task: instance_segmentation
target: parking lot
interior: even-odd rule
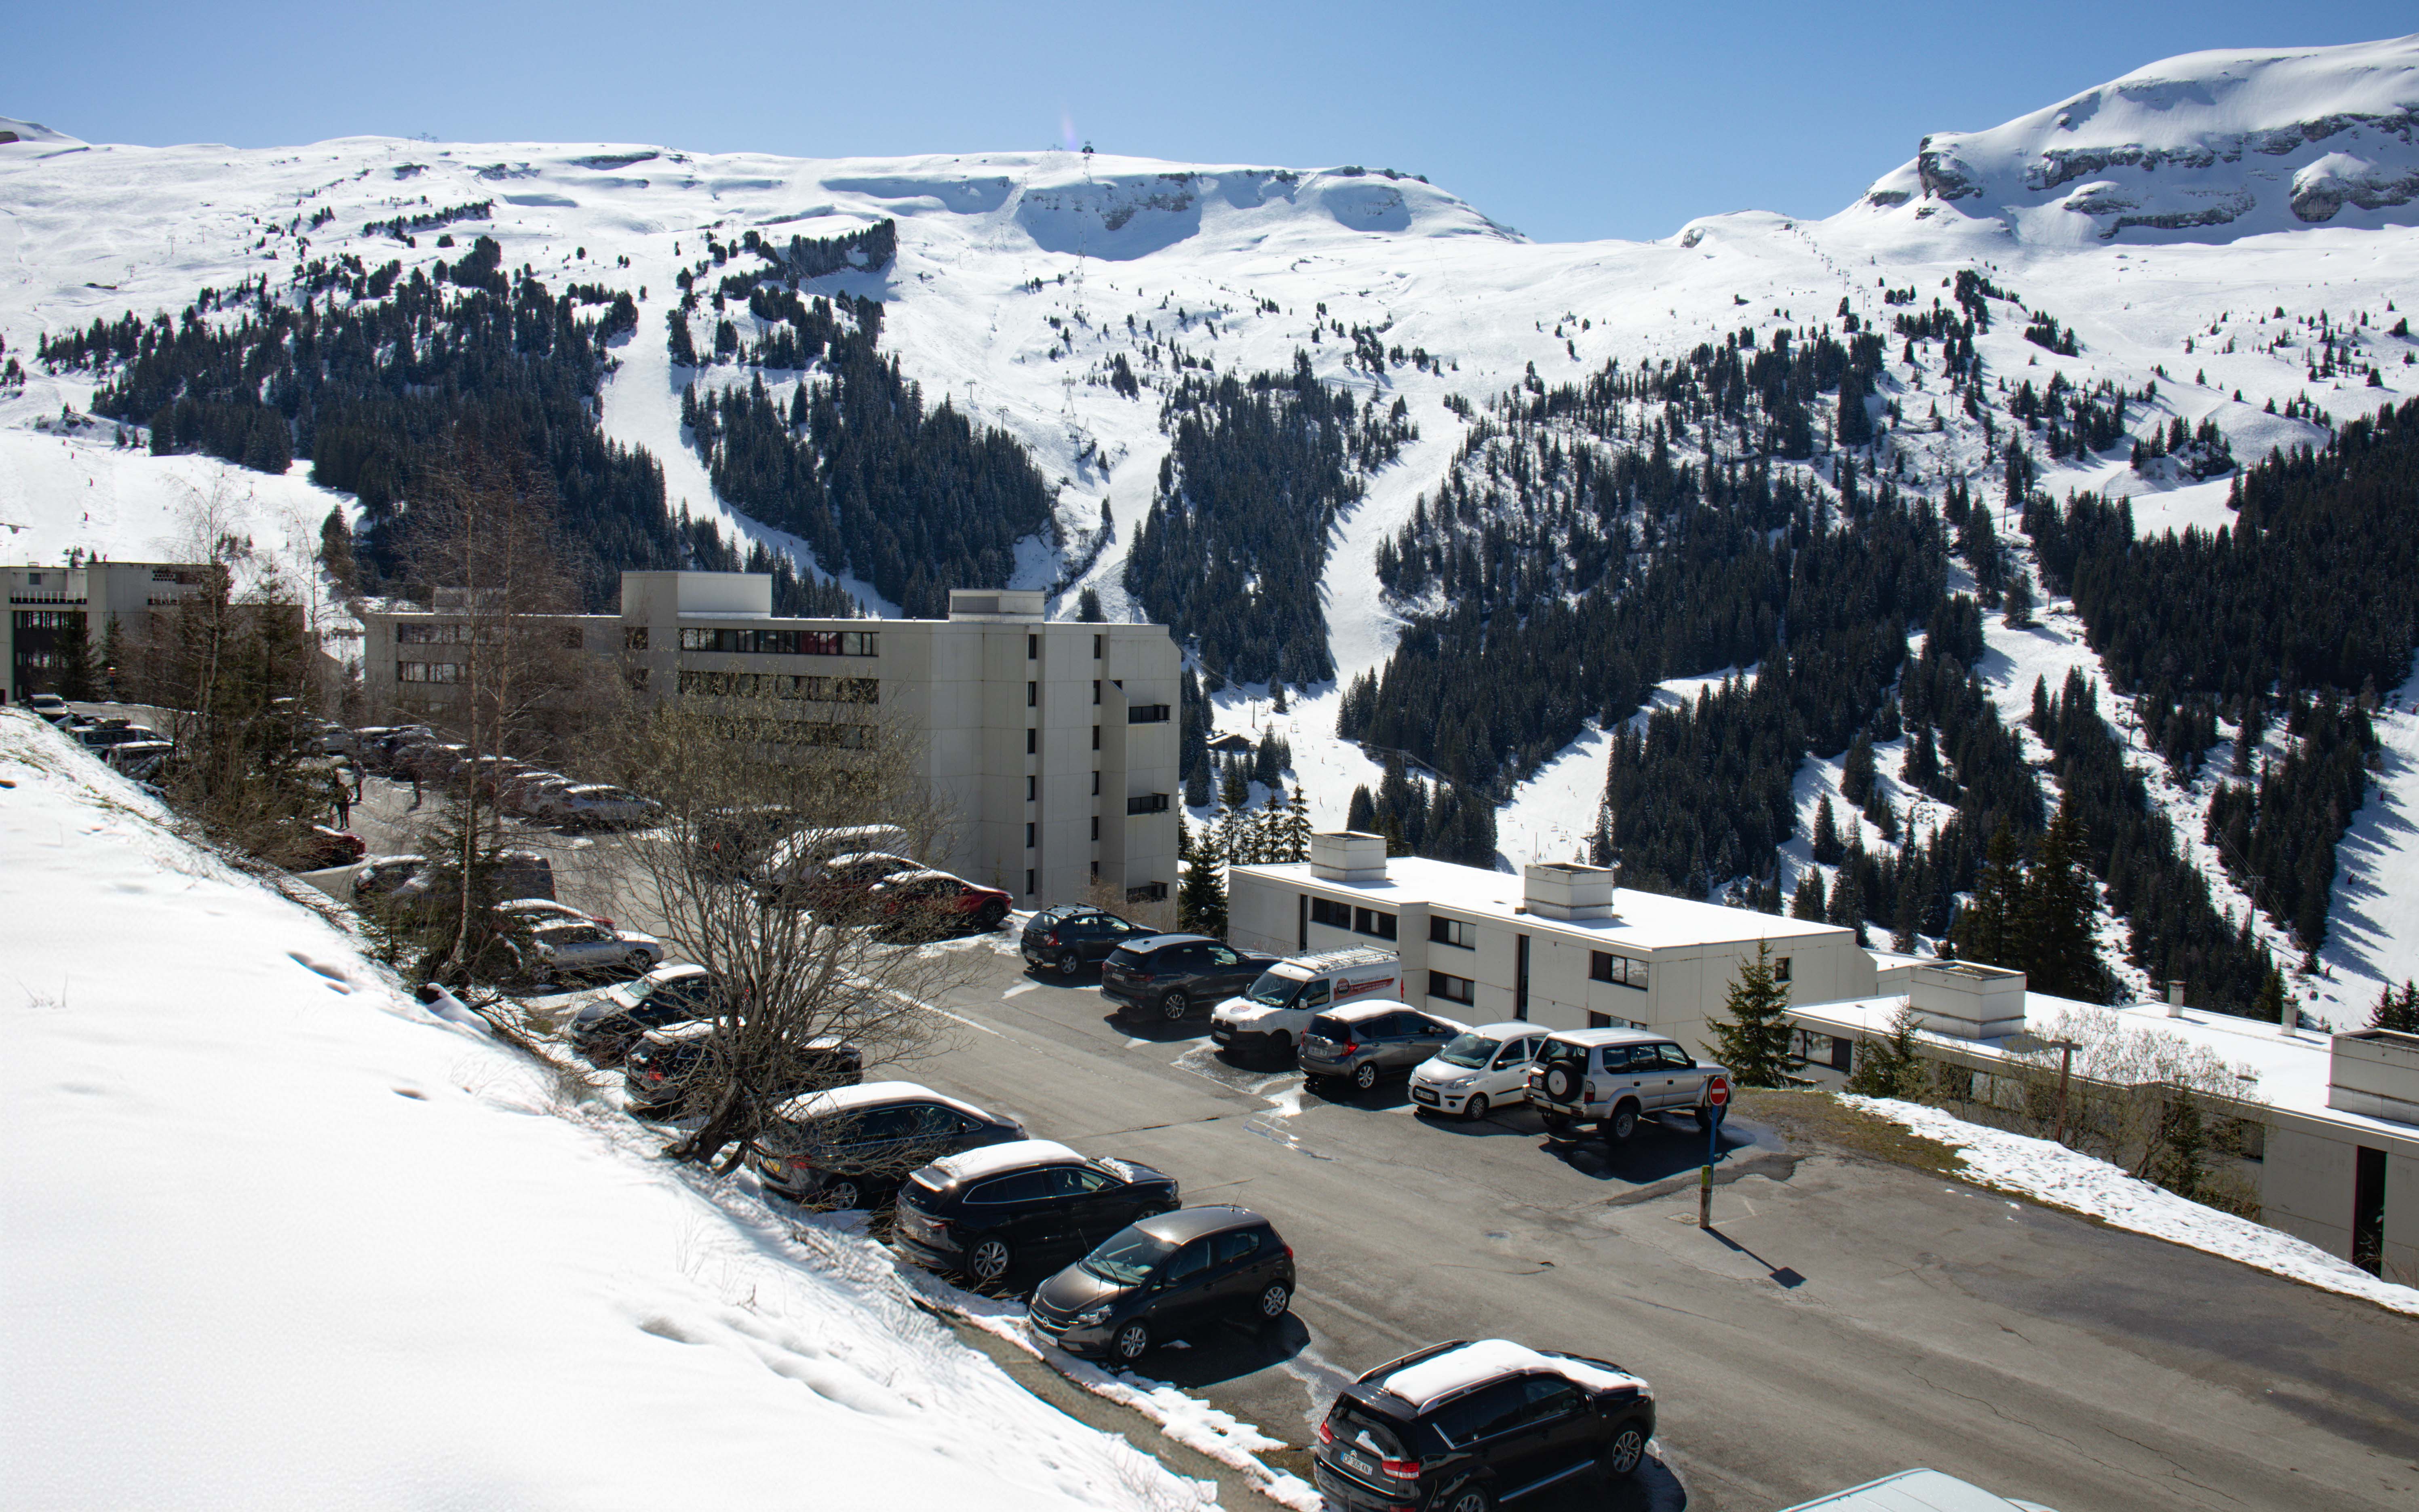
[[[1539,1505],[1770,1509],[1912,1465],[1930,1465],[2057,1508],[2409,1507],[2419,1495],[2419,1323],[2230,1263],[1812,1141],[1787,1148],[1747,1109],[1723,1131],[1727,1151],[1711,1233],[1695,1227],[1703,1136],[1686,1119],[1650,1125],[1620,1150],[1552,1148],[1525,1109],[1468,1125],[1412,1114],[1397,1084],[1361,1101],[1328,1102],[1282,1067],[1231,1064],[1207,1042],[1208,1019],[1141,1027],[1113,1019],[1089,970],[1072,983],[1025,971],[1009,932],[963,943],[969,980],[932,1004],[944,1031],[921,1061],[882,1069],[1020,1119],[1032,1133],[1092,1153],[1131,1155],[1179,1177],[1187,1202],[1241,1202],[1270,1216],[1300,1257],[1295,1318],[1269,1335],[1222,1328],[1148,1357],[1142,1368],[1300,1445],[1342,1379],[1435,1339],[1497,1335],[1615,1360],[1651,1379],[1660,1397],[1659,1458],[1610,1499],[1592,1484]],[[613,837],[548,837],[565,901],[651,929],[645,902],[618,888]],[[409,789],[375,781],[355,825],[379,850]]]

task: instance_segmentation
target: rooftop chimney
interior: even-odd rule
[[[1525,905],[1531,914],[1548,918],[1567,920],[1612,918],[1617,870],[1571,862],[1529,863],[1523,870]]]
[[[2171,979],[2165,982],[2167,1017],[2180,1018],[2183,1016],[2185,982],[2180,979]]]
[[[1037,621],[1043,617],[1046,595],[1041,590],[950,590],[948,601],[948,619],[955,621]]]
[[[1316,832],[1310,837],[1309,862],[1312,875],[1317,878],[1355,883],[1379,882],[1386,879],[1386,841],[1382,835],[1348,831]]]

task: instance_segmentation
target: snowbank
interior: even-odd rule
[[[1043,1406],[915,1306],[881,1251],[840,1225],[796,1231],[739,1189],[664,1165],[647,1134],[469,1028],[414,1005],[331,924],[167,834],[155,809],[52,732],[16,712],[0,713],[0,999],[11,1075],[0,1132],[0,1473],[16,1506],[659,1507],[667,1505],[968,1506],[1040,1509],[1197,1505],[1205,1494],[1125,1444]]]
[[[1843,1095],[1841,1101],[1906,1126],[1916,1134],[1959,1149],[1968,1175],[1981,1182],[2103,1220],[2111,1225],[2219,1256],[2319,1288],[2371,1301],[2397,1312],[2419,1316],[2419,1289],[2382,1281],[2302,1240],[2240,1217],[2201,1206],[2128,1174],[2115,1165],[2057,1144],[1967,1122],[1933,1107],[1894,1100]]]

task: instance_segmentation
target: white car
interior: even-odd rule
[[[585,920],[544,923],[533,929],[526,964],[531,978],[542,980],[577,980],[624,973],[641,977],[661,963],[665,949],[655,937],[634,931],[610,929]]]
[[[1548,1030],[1526,1021],[1504,1021],[1468,1029],[1410,1072],[1410,1093],[1415,1106],[1474,1119],[1485,1118],[1490,1109],[1528,1101],[1527,1072]]]
[[[539,816],[564,828],[639,827],[658,822],[662,806],[653,801],[608,784],[577,785],[541,801]]]

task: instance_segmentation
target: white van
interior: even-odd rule
[[[1312,1019],[1334,1006],[1374,998],[1402,999],[1403,978],[1398,957],[1393,952],[1365,946],[1289,958],[1266,970],[1244,995],[1225,1000],[1212,1011],[1212,1037],[1220,1046],[1235,1051],[1282,1055],[1293,1049]]]

